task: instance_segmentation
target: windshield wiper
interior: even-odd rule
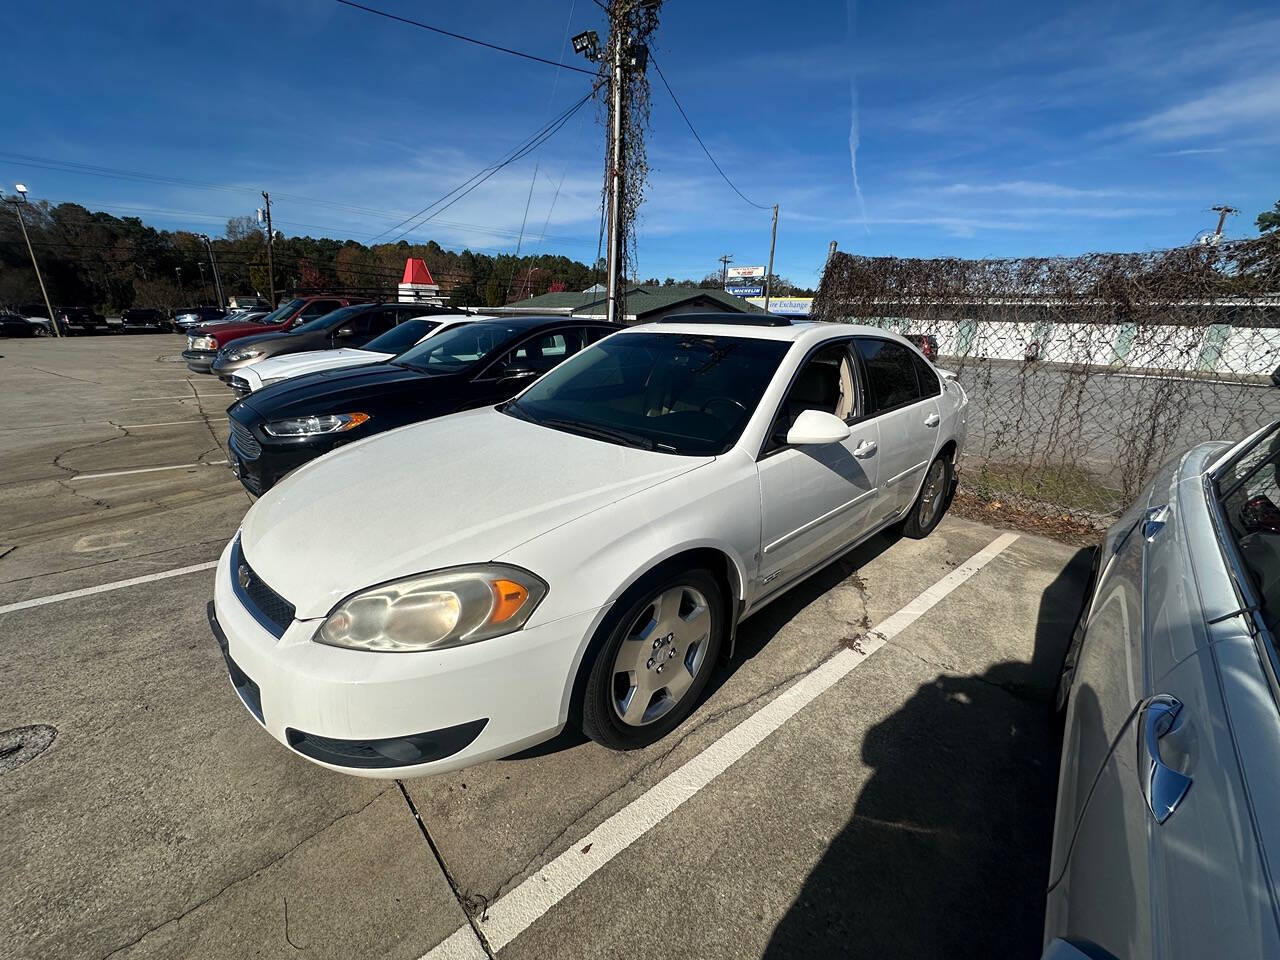
[[[563,419],[550,418],[536,421],[542,425],[589,437],[605,440],[650,451],[654,450],[654,442],[649,438],[642,435],[604,426]]]
[[[508,413],[520,419],[534,423],[542,423],[517,403],[517,400],[513,398],[498,405],[498,412]]]

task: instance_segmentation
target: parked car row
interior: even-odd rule
[[[255,719],[286,748],[331,769],[368,776],[397,777],[452,769],[521,750],[573,724],[609,748],[630,749],[664,737],[692,711],[717,660],[732,654],[736,625],[835,557],[889,525],[923,538],[942,518],[954,487],[954,463],[966,435],[967,396],[901,337],[871,328],[773,318],[688,315],[624,330],[599,321],[560,317],[473,319],[442,327],[388,361],[303,375],[253,391],[230,406],[232,458],[247,487],[263,491],[220,560],[208,615],[236,690]]]

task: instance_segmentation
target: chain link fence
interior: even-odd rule
[[[962,488],[985,503],[1100,526],[1123,510],[1164,461],[1201,440],[1236,439],[1280,416],[1280,390],[1269,377],[1280,363],[1280,235],[1252,240],[1145,253],[989,260],[872,258],[836,253],[827,264],[813,310],[816,319],[863,323],[933,340],[939,366],[954,372],[970,397],[968,443],[961,462]]]

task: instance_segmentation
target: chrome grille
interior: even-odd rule
[[[251,460],[259,458],[261,451],[261,446],[248,427],[233,419],[230,421],[231,431],[231,441],[236,451],[245,459]]]

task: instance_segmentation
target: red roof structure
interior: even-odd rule
[[[402,283],[407,284],[413,284],[434,285],[434,281],[424,260],[419,258],[407,258]]]

